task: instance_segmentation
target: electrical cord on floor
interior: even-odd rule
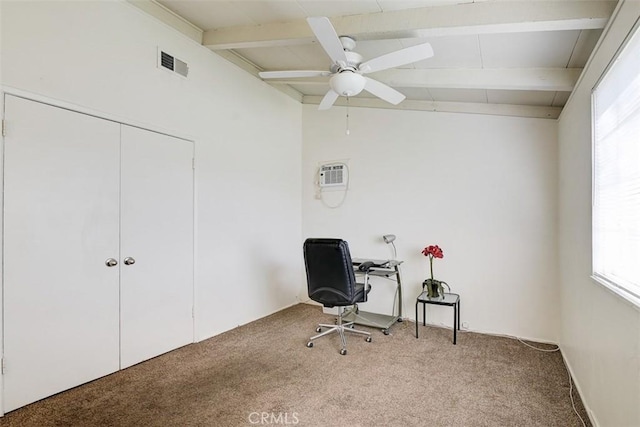
[[[560,350],[561,349],[557,346],[553,349],[544,349],[533,346],[527,343],[518,337],[513,337],[515,338],[521,343],[525,345],[526,346],[538,351],[545,352],[556,352]]]
[[[583,427],[587,427],[583,419],[578,412],[576,408],[574,399],[572,394],[573,388],[573,383],[571,375],[563,357],[563,364],[567,373],[569,380],[570,386],[570,390],[569,392],[573,410],[580,420],[583,426]],[[521,339],[519,337],[515,337],[518,341],[526,346],[531,348],[537,351],[546,352],[555,352],[560,351],[560,347],[556,345],[556,348],[552,349],[544,349],[536,347],[525,342]]]

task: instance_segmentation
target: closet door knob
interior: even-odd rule
[[[127,265],[131,265],[135,264],[135,259],[131,257],[126,257],[124,260],[124,264]]]
[[[105,261],[105,265],[108,267],[113,267],[117,265],[118,264],[117,260],[113,258],[110,258]]]

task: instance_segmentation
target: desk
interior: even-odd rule
[[[446,293],[442,296],[431,298],[428,295],[427,291],[423,291],[418,297],[416,301],[416,338],[418,338],[418,304],[423,304],[423,326],[426,326],[426,305],[428,304],[452,306],[454,310],[453,331],[453,344],[456,345],[456,334],[457,330],[460,330],[460,298],[458,294]]]
[[[399,266],[404,261],[392,260],[379,260],[359,258],[353,258],[354,272],[358,275],[365,275],[357,267],[368,260],[374,263],[368,274],[371,277],[378,277],[393,278],[396,285],[396,298],[390,314],[371,313],[359,310],[358,313],[352,313],[344,318],[345,322],[353,321],[356,324],[373,327],[380,328],[385,335],[389,335],[389,328],[397,322],[402,322],[402,292]]]

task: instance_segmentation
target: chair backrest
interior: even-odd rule
[[[308,294],[311,299],[322,304],[327,307],[352,305],[357,302],[356,297],[362,298],[362,292],[357,293],[356,282],[352,262],[348,245],[346,241],[340,239],[318,238],[309,238],[304,243],[304,256],[308,288]]]

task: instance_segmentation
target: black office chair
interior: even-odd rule
[[[304,256],[308,287],[308,294],[311,299],[320,303],[325,307],[339,307],[338,319],[335,325],[319,324],[315,332],[322,332],[310,338],[307,347],[313,347],[313,340],[338,331],[342,344],[341,355],[347,355],[345,335],[345,331],[366,336],[366,341],[371,343],[371,333],[354,329],[353,322],[344,323],[343,319],[358,310],[357,303],[366,302],[368,293],[370,289],[368,273],[373,263],[364,263],[358,267],[364,274],[364,283],[356,283],[351,256],[347,242],[341,239],[311,238],[304,241]],[[346,307],[352,308],[346,311]],[[327,329],[323,333],[321,329]]]

